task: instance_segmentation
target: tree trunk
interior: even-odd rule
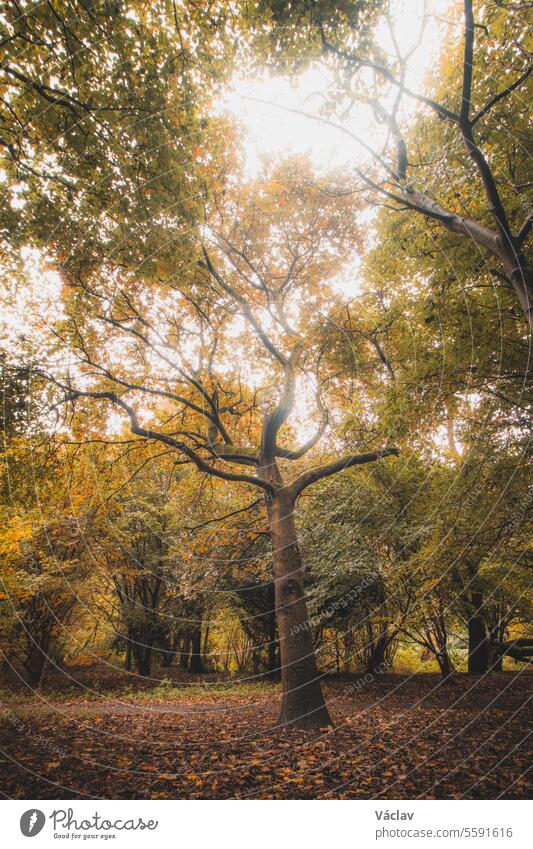
[[[343,665],[343,670],[345,674],[350,674],[352,663],[352,658],[354,647],[353,632],[351,626],[344,632],[343,643],[344,654]]]
[[[341,671],[340,664],[340,655],[339,634],[337,628],[335,631],[335,655],[336,673],[338,677]]]
[[[180,668],[186,671],[189,667],[190,639],[189,632],[187,631],[184,637],[181,645],[180,656]]]
[[[503,672],[503,653],[501,653],[494,648],[495,644],[502,644],[505,642],[506,634],[506,626],[500,621],[489,631],[490,645],[490,651],[489,660],[491,671],[499,672]]]
[[[0,664],[0,682],[8,682],[11,676],[12,668],[11,659],[12,661],[13,654],[10,650],[6,655],[2,651],[3,658]]]
[[[49,638],[45,634],[45,637],[39,640],[35,639],[28,652],[27,657],[24,663],[27,673],[28,681],[32,687],[38,688],[42,682],[43,674],[47,657],[47,652],[49,644]]]
[[[443,648],[436,652],[435,656],[438,663],[441,674],[443,678],[449,677],[455,670],[453,664],[446,648]]]
[[[166,648],[162,649],[161,654],[161,667],[167,669],[171,667],[174,657],[174,652],[167,644]]]
[[[208,656],[209,642],[209,637],[210,629],[209,624],[206,624],[204,634],[202,656],[202,661],[204,669],[210,668]]]
[[[483,599],[482,594],[475,591],[472,595],[472,603],[474,610],[468,621],[468,672],[472,674],[483,674],[487,672],[489,668],[490,657],[488,633],[482,610],[483,604]]]
[[[257,646],[252,646],[252,671],[255,677],[259,674],[261,665],[260,650]]]
[[[126,642],[126,649],[125,656],[124,667],[126,671],[131,671],[132,667],[132,648],[129,636]]]
[[[147,677],[150,675],[151,671],[152,651],[151,647],[147,646],[139,645],[136,652],[134,649],[134,652],[136,661],[137,671],[140,676]]]
[[[276,612],[273,608],[269,613],[268,636],[268,677],[272,679],[279,678],[278,647],[278,641],[276,638]],[[275,606],[274,595],[274,589],[273,587],[272,598],[272,605]]]
[[[364,653],[365,657],[365,670],[369,675],[374,675],[383,673],[385,669],[391,666],[396,652],[397,642],[397,633],[389,623],[378,622],[375,628],[371,617],[367,614],[366,621],[366,633]]]
[[[490,641],[490,655],[492,662],[496,661],[498,657],[502,658],[505,656],[509,657],[516,661],[527,663],[533,663],[533,638],[520,638],[506,642],[496,642]]]
[[[267,508],[272,546],[275,590],[275,604],[279,638],[282,691],[282,705],[278,721],[280,725],[293,725],[300,728],[314,728],[330,725],[331,721],[323,697],[315,657],[311,631],[304,591],[302,564],[294,521],[294,500],[281,488],[275,495],[267,497]]]
[[[533,274],[531,269],[528,265],[521,250],[517,251],[511,246],[506,246],[505,256],[503,258],[503,264],[508,278],[512,284],[518,299],[520,305],[528,321],[530,328],[533,328]]]
[[[192,630],[191,641],[190,672],[198,674],[202,674],[204,670],[202,662],[201,629],[201,624]]]
[[[439,598],[439,606],[438,610],[431,611],[428,617],[426,626],[422,633],[423,643],[427,650],[433,654],[438,664],[442,677],[446,678],[455,672],[455,668],[450,657],[448,650],[448,637],[447,624],[445,614],[445,610]]]
[[[490,667],[490,672],[503,672],[503,654],[496,653],[492,652],[490,656],[490,661],[489,659]]]

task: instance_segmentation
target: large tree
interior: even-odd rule
[[[306,727],[326,725],[330,718],[323,700],[310,632],[302,626],[307,620],[302,564],[294,517],[297,500],[308,487],[337,472],[397,454],[397,449],[367,441],[344,454],[331,431],[325,463],[308,462],[328,429],[327,388],[320,372],[322,349],[316,342],[315,319],[333,297],[328,283],[343,266],[356,234],[351,199],[328,198],[313,191],[306,163],[292,162],[273,169],[245,189],[237,189],[229,176],[206,210],[206,223],[200,233],[195,263],[185,266],[178,285],[173,279],[148,287],[116,274],[96,274],[88,284],[70,280],[68,318],[55,330],[62,351],[67,345],[72,355],[65,372],[56,366],[46,374],[69,402],[79,405],[86,399],[125,414],[136,438],[177,453],[177,462],[191,463],[200,472],[231,484],[245,485],[263,494],[272,549],[283,690],[280,722]],[[282,433],[295,409],[303,432],[302,416],[316,418],[316,429],[296,447],[287,446]]]

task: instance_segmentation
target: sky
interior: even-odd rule
[[[332,74],[324,63],[317,63],[296,79],[266,73],[252,79],[236,74],[229,88],[219,99],[215,107],[222,112],[229,112],[242,126],[245,136],[244,150],[245,154],[244,177],[253,180],[261,171],[264,162],[287,155],[307,155],[318,175],[338,168],[348,175],[355,166],[363,167],[369,160],[368,154],[341,130],[304,116],[291,113],[286,109],[294,109],[311,114],[317,114],[331,86]],[[450,30],[461,35],[463,23],[461,11],[456,5],[452,13],[452,0],[391,0],[391,17],[394,40],[385,22],[378,30],[378,39],[381,47],[392,57],[396,56],[394,42],[404,57],[408,55],[406,83],[413,91],[425,91],[427,84],[427,76],[440,52],[443,39]],[[341,125],[377,149],[385,140],[386,129],[376,123],[370,105],[355,105],[349,119],[343,118]],[[361,291],[358,281],[359,258],[354,255],[336,280],[331,282],[333,290],[348,297],[357,296]],[[402,101],[401,119],[405,120],[419,105],[405,96]],[[371,208],[366,218],[370,224],[377,211]]]
[[[243,125],[246,135],[246,154],[245,173],[251,179],[260,172],[263,159],[284,152],[288,154],[308,154],[317,172],[339,167],[350,167],[354,160],[355,142],[340,131],[305,117],[287,113],[281,106],[315,114],[323,102],[331,80],[331,72],[322,64],[309,69],[295,81],[266,74],[251,80],[237,73],[230,88],[219,100],[218,109],[228,111]],[[459,28],[463,24],[458,10],[450,11],[451,0],[391,0],[394,37],[403,55],[413,50],[408,62],[407,84],[415,90],[423,90],[426,75],[439,53],[439,47],[448,27]],[[370,107],[357,107],[352,112],[350,120],[343,123],[347,128],[371,143],[379,139]],[[393,57],[394,53],[393,42],[386,24],[379,28],[379,44]],[[406,98],[403,107],[404,118],[415,109],[415,102]],[[364,156],[360,149],[356,155]]]

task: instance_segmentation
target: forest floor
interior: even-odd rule
[[[0,698],[0,790],[4,797],[33,799],[74,798],[210,798],[310,799],[527,798],[531,792],[531,751],[528,745],[532,716],[533,674],[526,670],[479,676],[458,675],[444,683],[435,675],[383,675],[366,684],[362,678],[328,679],[323,686],[335,727],[312,732],[277,728],[280,687],[269,684],[223,682],[212,676],[171,675],[172,681],[151,680],[140,687],[138,679],[91,669],[71,671],[72,681],[66,686],[51,680],[37,693],[1,691]]]

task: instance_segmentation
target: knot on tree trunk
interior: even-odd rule
[[[281,596],[284,601],[288,601],[293,600],[301,596],[301,590],[299,582],[295,578],[290,578],[283,581],[281,587]]]

